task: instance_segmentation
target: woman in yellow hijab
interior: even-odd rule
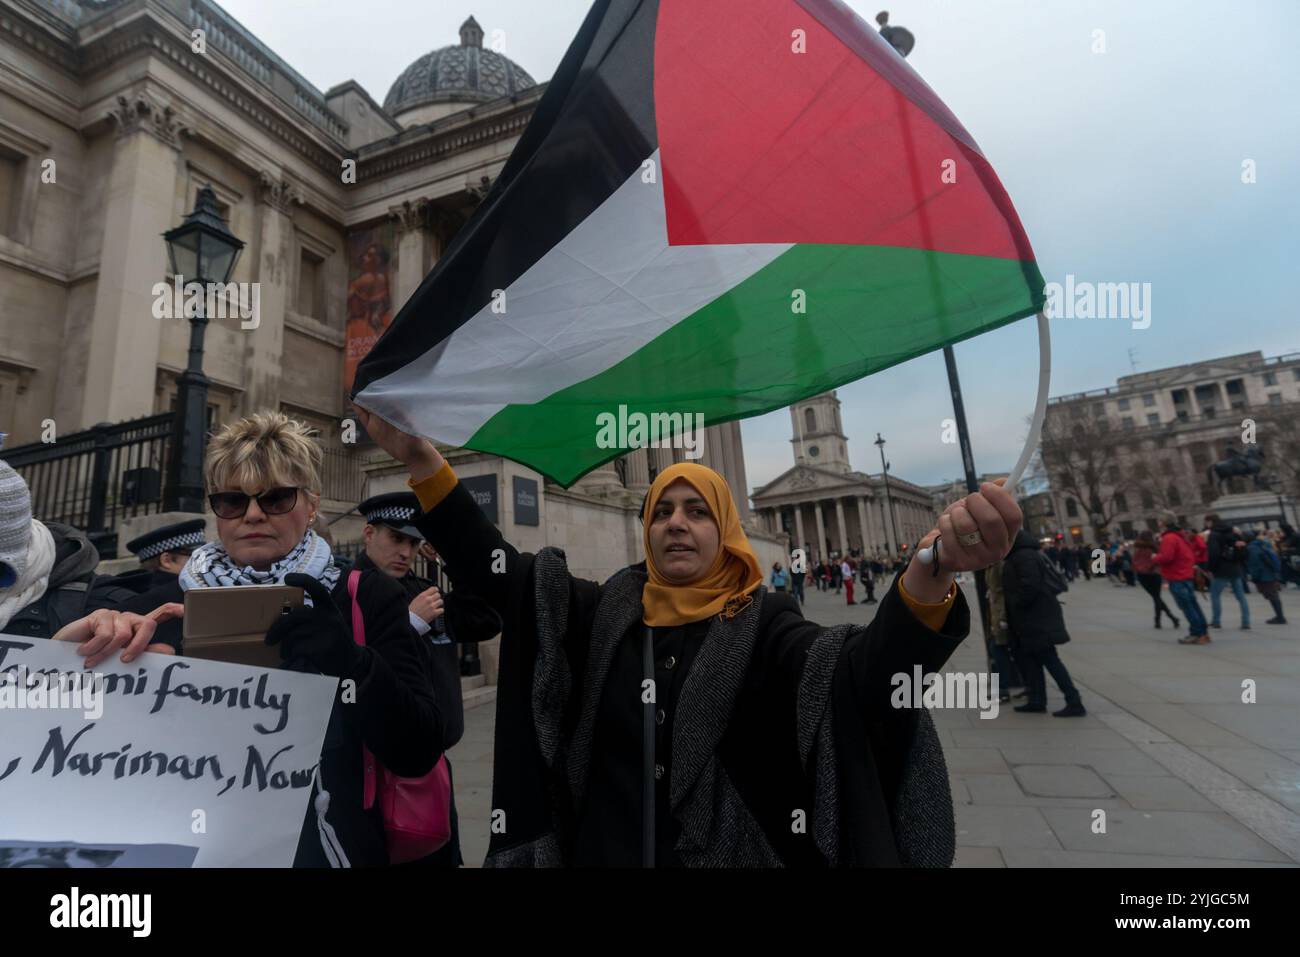
[[[825,628],[805,619],[791,594],[768,591],[726,482],[709,468],[687,462],[669,467],[654,480],[642,510],[645,561],[622,569],[602,584],[572,576],[558,548],[522,555],[501,537],[430,442],[403,433],[371,414],[362,422],[378,444],[406,466],[425,512],[415,523],[441,555],[454,585],[486,600],[504,619],[498,682],[493,791],[494,823],[486,866],[949,866],[956,848],[951,799],[940,743],[928,713],[893,694],[894,675],[937,672],[969,631],[969,610],[953,582],[953,571],[987,566],[1004,555],[1021,521],[1010,495],[992,484],[950,507],[921,545],[943,534],[937,566],[911,565],[896,578],[869,625]]]
[[[677,463],[660,473],[649,490],[642,512],[643,540],[648,576],[643,592],[644,622],[651,626],[672,626],[697,621],[725,611],[734,615],[763,583],[760,565],[741,526],[729,486],[717,472],[695,463]]]

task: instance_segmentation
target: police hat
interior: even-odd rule
[[[420,541],[424,540],[422,533],[412,524],[415,517],[423,513],[417,496],[411,492],[393,492],[370,497],[359,504],[358,509],[369,525],[384,525],[402,534]]]
[[[205,544],[205,519],[195,519],[179,523],[163,526],[138,537],[127,543],[126,548],[142,562],[155,558],[168,551],[186,550],[191,551]]]

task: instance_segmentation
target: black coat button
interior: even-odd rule
[[[665,718],[665,711],[662,709],[658,709],[655,714],[655,718],[656,724],[663,725]]]
[[[655,764],[655,779],[658,780],[662,779],[665,771],[664,767],[659,764]]]
[[[664,669],[670,670],[674,668],[677,662],[676,658],[670,655],[664,662]]]

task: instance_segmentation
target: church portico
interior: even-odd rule
[[[846,437],[840,429],[839,401],[831,391],[791,407],[795,466],[750,494],[754,507],[765,528],[789,538],[791,548],[803,548],[810,563],[851,554],[885,557],[900,555],[900,545],[913,543],[934,525],[935,517],[928,490],[889,474],[887,496],[884,476],[854,471],[849,464]]]

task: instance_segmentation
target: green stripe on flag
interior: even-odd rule
[[[706,426],[771,411],[1037,312],[1044,305],[1043,278],[1033,262],[895,247],[800,244],[609,369],[554,393],[536,404],[505,406],[473,435],[465,447],[525,462],[566,487],[597,466],[630,450],[597,446],[597,416],[627,406],[628,412],[702,414]],[[806,313],[792,311],[800,289],[806,297]]]

